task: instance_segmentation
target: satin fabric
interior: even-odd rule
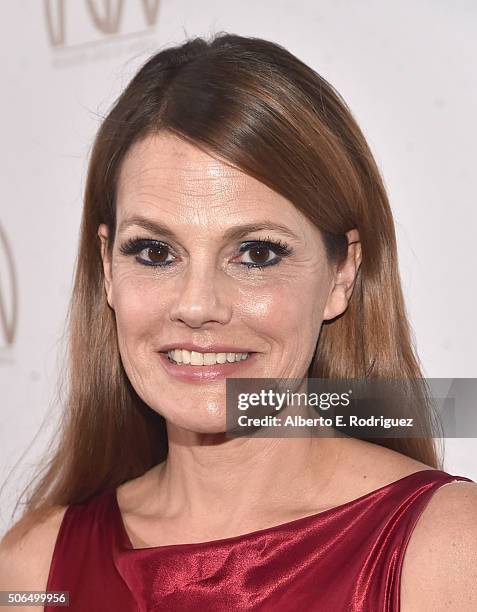
[[[300,612],[304,611],[399,612],[400,575],[405,549],[415,523],[433,494],[440,486],[456,480],[474,482],[468,478],[430,469],[412,474],[356,499],[326,511],[246,534],[214,541],[133,549],[123,523],[114,488],[109,488],[82,504],[70,505],[65,513],[57,539],[49,574],[47,590],[69,590],[70,612],[206,612],[247,611]],[[45,612],[58,612],[59,607],[45,606]]]

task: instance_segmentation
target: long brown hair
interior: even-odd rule
[[[167,441],[164,418],[145,405],[133,389],[123,369],[118,349],[114,311],[107,305],[97,229],[104,222],[115,237],[115,191],[122,160],[132,144],[154,131],[168,130],[256,178],[292,202],[321,231],[330,262],[340,262],[347,252],[347,230],[358,228],[363,256],[350,304],[343,316],[324,322],[308,376],[320,378],[423,378],[407,319],[398,270],[396,239],[392,215],[381,176],[365,139],[345,102],[328,82],[284,48],[266,40],[221,33],[208,40],[198,37],[161,51],[149,59],[131,81],[100,126],[90,158],[73,292],[68,313],[68,390],[56,444],[36,486],[27,501],[24,516],[83,501],[109,486],[117,486],[142,474],[167,456]],[[441,468],[434,442],[431,420],[426,417],[427,397],[423,394],[421,420],[428,435],[422,438],[376,440],[382,444],[434,467]]]

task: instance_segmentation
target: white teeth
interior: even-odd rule
[[[179,364],[202,365],[210,365],[230,363],[247,359],[250,353],[202,353],[194,351],[189,351],[185,349],[174,349],[168,351],[168,357],[175,362]]]
[[[193,365],[203,365],[203,359],[204,355],[201,353],[195,351],[191,351],[191,357],[190,364]]]
[[[212,365],[216,363],[216,354],[211,353],[207,353],[203,355],[203,364],[206,365]]]

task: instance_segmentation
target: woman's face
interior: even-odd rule
[[[115,310],[120,355],[126,372],[137,393],[149,406],[175,425],[191,431],[209,433],[225,431],[225,378],[303,378],[310,364],[323,319],[332,318],[344,311],[347,301],[344,285],[336,284],[336,273],[327,262],[320,232],[289,201],[255,179],[229,166],[173,135],[163,133],[150,136],[131,147],[123,163],[118,182],[116,236],[111,260],[106,251],[108,233],[106,225],[99,225],[108,304]],[[166,348],[185,345],[198,351],[177,350],[173,356],[183,364],[174,364],[164,352]],[[205,358],[211,365],[190,365],[204,359],[200,353],[219,353]],[[248,358],[236,362],[234,353],[249,353]]]

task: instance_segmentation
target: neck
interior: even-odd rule
[[[155,472],[158,510],[161,515],[180,520],[235,525],[253,524],[253,520],[257,515],[305,515],[311,513],[325,500],[328,487],[332,483],[341,450],[340,439],[319,437],[281,438],[226,438],[224,434],[204,434],[192,432],[167,423],[169,448],[167,460]]]

